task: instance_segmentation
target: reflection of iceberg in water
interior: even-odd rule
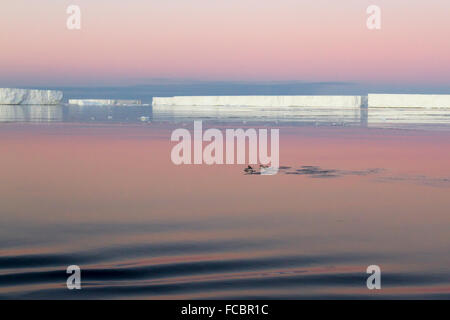
[[[50,121],[62,121],[63,117],[63,110],[61,106],[44,106],[38,105],[40,106],[33,106],[29,107],[30,121],[38,122],[43,121],[41,122]]]
[[[365,108],[327,108],[305,107],[300,108],[286,107],[263,107],[265,108],[242,106],[243,107],[234,106],[231,108],[228,106],[160,106],[153,108],[153,121],[180,121],[196,119],[209,119],[221,121],[237,121],[241,120],[252,121],[268,121],[291,122],[309,124],[327,124],[350,125],[359,125],[367,123],[367,113],[364,113]]]
[[[151,118],[151,107],[130,107],[100,106],[80,106],[58,105],[0,105],[0,122],[48,122],[52,121],[61,122],[141,122],[141,116]]]
[[[397,108],[392,107],[388,108],[369,108],[368,113],[368,127],[403,128],[417,129],[419,128],[450,129],[450,109],[438,109],[416,108]]]
[[[126,106],[128,107],[101,105],[92,105],[86,106],[69,105],[64,107],[67,111],[65,114],[64,121],[69,122],[137,122],[141,122],[141,117],[148,117],[149,121],[151,118],[151,107],[147,106]]]
[[[43,122],[106,123],[174,122],[174,123],[197,120],[206,120],[224,123],[246,122],[267,123],[276,122],[278,126],[357,126],[375,128],[437,129],[442,130],[450,130],[450,109],[402,108],[324,108],[304,107],[300,108],[282,107],[268,107],[260,108],[256,107],[200,106],[160,106],[156,108],[141,106],[133,107],[57,105],[0,105],[0,122]]]
[[[26,115],[26,110],[23,110],[27,108],[28,107],[23,106],[9,105],[0,105],[0,122],[10,122],[23,121],[27,121],[28,117]]]
[[[0,122],[41,122],[58,121],[62,121],[63,117],[63,111],[62,106],[56,105],[0,105]]]
[[[153,109],[153,121],[183,121],[197,119],[213,120],[226,122],[241,121],[271,122],[275,121],[280,125],[323,125],[358,126],[376,128],[429,129],[450,130],[450,109],[402,108],[369,108],[365,107],[357,108],[319,108],[309,107],[295,108],[287,107],[261,108],[244,106],[240,107],[218,106],[159,106]]]

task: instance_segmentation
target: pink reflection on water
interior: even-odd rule
[[[242,165],[189,165],[175,166],[170,159],[170,151],[173,145],[170,141],[171,126],[158,124],[146,125],[81,125],[53,124],[42,126],[27,124],[8,124],[0,126],[0,180],[1,224],[7,226],[12,235],[36,240],[33,248],[18,244],[2,252],[2,256],[45,253],[72,250],[76,252],[122,245],[179,243],[235,240],[243,244],[252,240],[261,244],[260,248],[222,248],[219,241],[216,252],[162,255],[151,259],[144,256],[118,258],[108,265],[129,264],[140,266],[166,262],[177,263],[204,260],[238,259],[267,254],[283,256],[291,254],[324,255],[354,253],[367,258],[367,264],[387,263],[389,270],[411,271],[411,264],[418,272],[444,270],[450,265],[449,256],[444,254],[450,243],[450,224],[448,186],[425,183],[419,177],[434,179],[450,177],[450,133],[348,128],[283,127],[280,131],[280,164],[296,169],[304,165],[312,165],[327,169],[354,171],[375,168],[384,170],[372,175],[340,175],[334,178],[316,178],[306,175],[244,176]],[[118,224],[130,229],[128,233],[94,232],[55,241],[59,225]],[[157,233],[134,230],[131,225],[150,224],[161,221],[174,224],[206,222],[210,225],[195,228],[187,224],[184,228]],[[389,293],[403,293],[448,292],[448,286],[392,289]],[[37,229],[36,233],[20,233],[24,226]],[[39,230],[40,226],[49,226],[48,235]],[[351,267],[363,270],[367,266],[355,264]],[[232,276],[220,274],[212,277],[219,278]],[[381,261],[376,255],[386,255]],[[345,262],[337,267],[344,268]]]

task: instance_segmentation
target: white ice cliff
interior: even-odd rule
[[[450,108],[450,95],[437,95],[415,94],[368,94],[368,107],[377,107],[384,108],[382,107],[405,108]]]
[[[136,105],[140,105],[143,103],[139,100],[123,100],[103,99],[69,99],[69,104],[73,105],[86,106],[97,106],[108,105],[117,106]]]
[[[61,91],[51,90],[34,90],[28,89],[6,88],[0,88],[0,105],[55,105],[60,103],[63,97],[63,93]]]
[[[270,108],[277,107],[321,107],[358,108],[362,106],[364,102],[363,97],[359,96],[176,96],[174,97],[154,97],[152,103],[153,107],[164,106],[239,106],[258,107],[262,108],[266,107]]]

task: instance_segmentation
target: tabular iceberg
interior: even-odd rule
[[[101,106],[105,105],[118,106],[136,105],[140,105],[143,103],[139,100],[125,100],[103,99],[70,99],[68,104],[83,106]]]
[[[450,95],[437,95],[415,94],[368,94],[368,107],[382,107],[405,108],[450,108]]]
[[[0,88],[0,104],[9,105],[55,105],[60,103],[63,97],[63,93],[61,91],[51,90],[38,90],[10,88]]]
[[[152,103],[153,107],[162,106],[237,106],[260,107],[260,108],[267,107],[271,108],[276,107],[320,107],[359,108],[364,105],[365,99],[361,96],[177,96],[173,97],[154,97]]]

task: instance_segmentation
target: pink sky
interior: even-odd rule
[[[402,83],[448,85],[450,80],[450,2],[446,0],[411,0],[407,1],[389,0],[269,0],[173,0],[169,1],[151,0],[67,0],[3,0],[0,13],[0,86],[41,84],[64,85],[90,83],[131,83],[137,79],[164,78],[186,78],[208,80],[292,80],[315,81],[350,81],[372,83]],[[70,32],[66,27],[66,7],[71,4],[80,5],[82,12],[82,30]],[[382,25],[379,31],[368,30],[366,9],[373,3],[382,8]]]

